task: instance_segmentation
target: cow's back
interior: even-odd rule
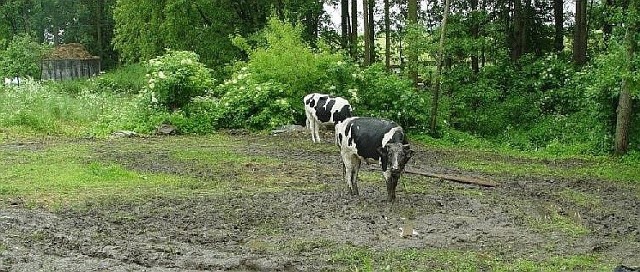
[[[388,120],[369,117],[352,117],[347,119],[336,127],[336,144],[342,148],[352,152],[365,159],[370,159],[379,160],[380,156],[378,149],[390,142],[396,142],[405,143],[407,142],[401,127],[394,122]]]
[[[333,97],[327,94],[311,93],[304,97],[305,110],[312,113],[317,120],[323,123],[331,122],[336,123],[340,122],[351,116],[352,109],[349,102],[345,99],[341,97]]]

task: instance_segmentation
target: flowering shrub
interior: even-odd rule
[[[204,96],[195,98],[186,110],[186,114],[192,118],[197,118],[199,123],[205,124],[209,122],[216,128],[248,128],[258,130],[272,128],[277,126],[294,122],[295,111],[291,97],[287,96],[285,85],[274,82],[259,82],[254,79],[248,68],[244,67],[230,79],[221,84],[212,92]]]
[[[148,74],[147,72],[148,83],[143,89],[140,94],[144,103],[173,111],[177,110],[189,103],[192,97],[203,95],[207,89],[213,88],[214,80],[211,76],[210,70],[198,61],[199,57],[196,53],[188,51],[176,51],[168,50],[166,54],[151,60],[147,64]]]

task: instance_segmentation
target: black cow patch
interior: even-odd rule
[[[360,156],[366,159],[368,158],[372,159],[379,160],[380,154],[378,148],[382,147],[382,142],[384,135],[392,129],[399,126],[397,124],[391,121],[374,118],[365,117],[352,120],[347,126],[347,130],[348,132],[350,127],[352,135],[349,140],[351,145],[351,141],[355,142],[358,154]],[[405,142],[403,131],[397,131],[393,136],[389,142]]]
[[[315,97],[311,97],[305,101],[305,105],[306,103],[309,107],[314,108],[314,107],[316,103],[316,102],[314,98]]]
[[[352,116],[351,109],[350,105],[346,105],[339,109],[339,110],[334,112],[333,115],[333,120],[344,120]]]
[[[331,118],[331,110],[335,103],[335,99],[331,99],[327,96],[324,96],[319,98],[315,107],[312,107],[316,110],[316,114],[319,121],[323,122],[327,122],[332,119]]]

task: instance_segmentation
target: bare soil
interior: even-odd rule
[[[13,199],[0,202],[0,246],[0,271],[149,271],[230,270],[289,271],[352,270],[333,258],[339,248],[352,247],[383,251],[393,249],[425,249],[482,252],[504,261],[520,259],[545,260],[551,256],[596,255],[627,265],[640,265],[640,204],[637,185],[589,178],[581,179],[505,175],[500,176],[466,172],[453,166],[451,162],[467,154],[412,144],[415,154],[410,166],[432,172],[481,177],[495,181],[500,185],[493,188],[464,184],[407,174],[403,175],[396,204],[386,203],[386,190],[378,169],[365,167],[361,176],[371,173],[359,183],[361,195],[357,197],[348,195],[346,186],[341,180],[342,171],[337,148],[328,141],[318,145],[308,144],[310,137],[304,133],[284,133],[276,135],[234,133],[237,152],[244,155],[275,158],[283,162],[279,166],[262,168],[260,164],[225,165],[215,170],[206,164],[181,162],[168,155],[171,150],[184,149],[215,153],[215,147],[230,143],[205,143],[183,136],[117,139],[113,140],[86,140],[93,148],[93,160],[120,164],[141,172],[179,174],[210,182],[223,178],[233,180],[237,171],[250,171],[259,180],[273,174],[295,177],[296,181],[283,184],[281,190],[236,191],[180,197],[153,197],[141,200],[97,199],[57,209],[33,208]],[[568,189],[589,196],[598,201],[580,203],[561,193]],[[576,161],[553,161],[553,167],[575,167]],[[511,159],[487,154],[486,163]],[[48,143],[34,143],[32,148],[46,148]],[[568,220],[566,229],[559,221],[553,218]],[[403,237],[400,228],[412,230]],[[168,138],[173,142],[169,145],[162,145]],[[422,269],[430,270],[427,262]]]

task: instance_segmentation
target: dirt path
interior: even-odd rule
[[[213,169],[207,165],[176,160],[167,154],[174,149],[199,149],[207,153],[226,143],[198,143],[191,137],[173,137],[171,145],[161,145],[165,138],[137,138],[91,142],[94,160],[121,164],[136,171],[184,175],[207,181],[236,178],[235,171],[248,171],[261,179],[274,173],[292,178],[285,189],[248,191],[241,189],[219,194],[209,194],[178,197],[157,197],[141,200],[97,199],[52,211],[28,208],[10,201],[0,202],[0,271],[132,271],[239,270],[285,271],[356,270],[349,258],[375,253],[372,257],[404,255],[404,260],[383,260],[411,270],[452,269],[438,260],[425,263],[430,257],[409,256],[411,252],[449,252],[479,260],[478,270],[492,270],[492,262],[511,263],[521,260],[547,260],[552,256],[594,256],[618,263],[640,265],[640,201],[633,185],[590,179],[574,179],[527,176],[483,176],[499,182],[499,186],[491,189],[412,175],[403,176],[404,187],[398,194],[398,203],[385,203],[386,194],[379,172],[362,173],[361,197],[349,197],[341,180],[341,169],[337,150],[329,142],[309,148],[306,135],[284,134],[278,136],[247,134],[233,135],[239,154],[278,159],[279,165],[262,167],[258,162]],[[414,145],[413,166],[439,173],[456,173],[483,177],[482,173],[467,173],[446,163],[452,159],[463,155]],[[581,202],[564,192],[577,192],[588,198]],[[411,229],[403,238],[400,228]],[[135,149],[121,147],[135,144]],[[487,161],[505,158],[491,157]]]

